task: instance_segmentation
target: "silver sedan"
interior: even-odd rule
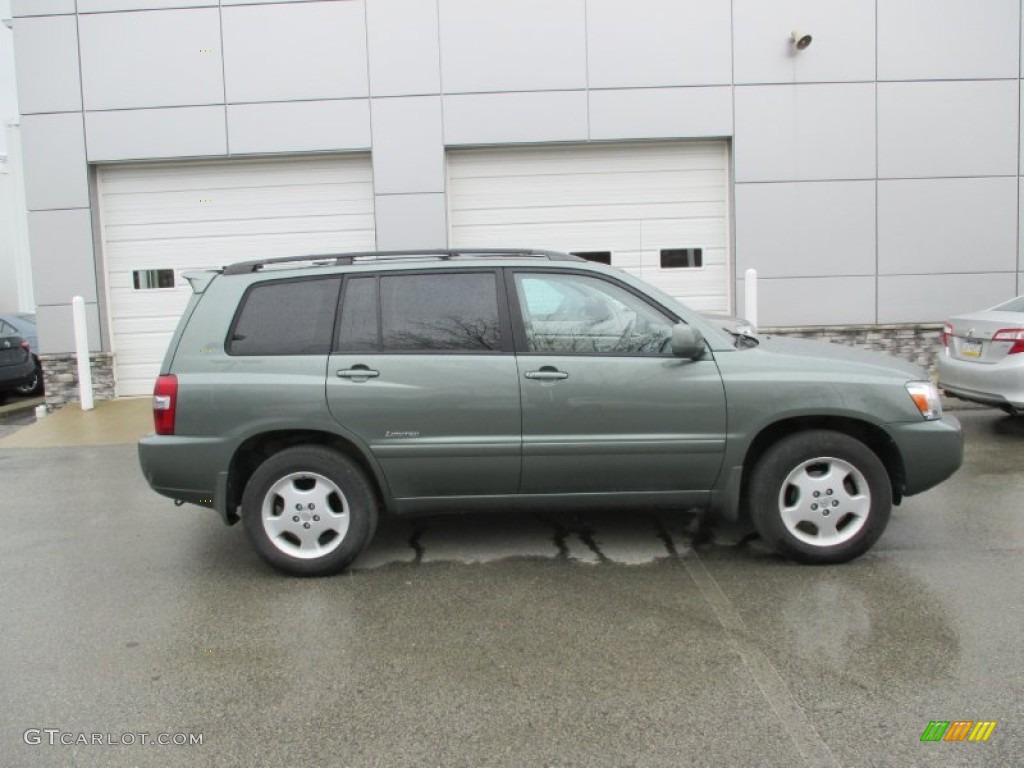
[[[939,359],[938,369],[939,387],[949,396],[994,406],[1012,414],[1024,414],[1024,295],[990,309],[951,318],[944,326],[942,337],[944,349]]]

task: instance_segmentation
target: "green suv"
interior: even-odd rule
[[[194,292],[164,358],[153,401],[156,432],[139,441],[141,467],[153,490],[176,500],[214,508],[228,525],[241,520],[255,549],[270,564],[293,574],[325,575],[348,567],[371,540],[380,514],[406,515],[501,508],[535,510],[596,507],[689,509],[698,506],[730,519],[748,519],[775,551],[805,563],[839,563],[868,551],[884,530],[893,504],[946,480],[962,463],[960,424],[942,414],[938,393],[923,370],[895,358],[831,344],[733,334],[635,277],[570,255],[544,251],[444,250],[271,259],[186,275]]]

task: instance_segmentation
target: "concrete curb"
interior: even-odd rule
[[[30,410],[34,410],[37,406],[45,404],[45,397],[37,397],[26,400],[19,400],[0,406],[0,416],[15,414]]]

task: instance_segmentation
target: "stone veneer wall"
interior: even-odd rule
[[[759,335],[775,335],[821,340],[888,353],[923,366],[934,377],[941,346],[942,324],[916,324],[912,325],[870,325],[760,328]]]
[[[40,359],[44,374],[45,402],[48,410],[54,410],[68,403],[78,402],[77,356],[73,354],[42,354]],[[113,399],[114,393],[113,355],[109,353],[94,352],[90,354],[92,369],[94,401]]]

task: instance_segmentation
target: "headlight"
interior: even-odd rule
[[[912,381],[905,385],[908,392],[914,403],[924,418],[930,420],[939,419],[942,414],[942,407],[939,392],[936,386],[929,381]]]

